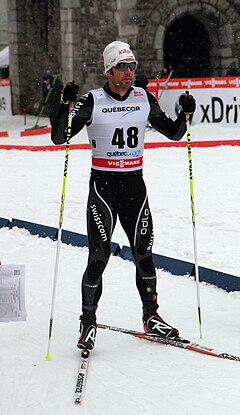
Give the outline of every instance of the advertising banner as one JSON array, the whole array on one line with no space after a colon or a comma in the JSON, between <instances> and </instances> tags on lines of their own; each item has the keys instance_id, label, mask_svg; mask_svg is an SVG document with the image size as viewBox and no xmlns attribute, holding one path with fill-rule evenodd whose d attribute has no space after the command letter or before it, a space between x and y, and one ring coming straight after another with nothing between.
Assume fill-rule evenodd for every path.
<instances>
[{"instance_id":1,"label":"advertising banner","mask_svg":"<svg viewBox=\"0 0 240 415\"><path fill-rule=\"evenodd\" d=\"M10 79L8 78L4 79L0 79L0 117L3 116L8 116L12 115L11 95Z\"/></svg>"},{"instance_id":2,"label":"advertising banner","mask_svg":"<svg viewBox=\"0 0 240 415\"><path fill-rule=\"evenodd\" d=\"M224 126L236 126L240 121L240 77L221 77L217 78L202 78L180 79L170 79L167 84L165 80L149 80L147 89L154 94L158 100L161 107L170 117L175 118L179 110L179 98L187 90L194 96L197 102L197 109L193 117L192 124L212 124Z\"/></svg>"}]
</instances>

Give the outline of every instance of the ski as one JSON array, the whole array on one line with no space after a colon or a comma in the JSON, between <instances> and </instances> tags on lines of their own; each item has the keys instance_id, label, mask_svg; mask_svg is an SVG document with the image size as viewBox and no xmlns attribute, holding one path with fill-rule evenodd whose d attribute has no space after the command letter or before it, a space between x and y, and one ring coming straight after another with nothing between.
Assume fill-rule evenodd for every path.
<instances>
[{"instance_id":1,"label":"ski","mask_svg":"<svg viewBox=\"0 0 240 415\"><path fill-rule=\"evenodd\" d=\"M74 397L74 402L77 404L81 404L85 387L87 374L88 366L90 355L90 351L87 349L83 349L81 352L80 362L80 366L78 374L77 379Z\"/></svg>"},{"instance_id":2,"label":"ski","mask_svg":"<svg viewBox=\"0 0 240 415\"><path fill-rule=\"evenodd\" d=\"M224 359L232 360L240 362L240 357L236 356L223 352L219 352L212 348L205 346L199 344L186 339L180 337L175 339L162 338L156 335L139 331L132 330L104 324L98 324L98 328L119 332L131 335L137 338L143 339L149 341L163 344L185 349L192 350L192 351Z\"/></svg>"}]
</instances>

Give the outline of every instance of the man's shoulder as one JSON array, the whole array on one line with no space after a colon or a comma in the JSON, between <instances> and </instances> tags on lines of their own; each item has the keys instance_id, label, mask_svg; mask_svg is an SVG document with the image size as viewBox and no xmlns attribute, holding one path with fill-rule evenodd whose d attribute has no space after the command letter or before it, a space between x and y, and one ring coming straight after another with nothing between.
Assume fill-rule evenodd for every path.
<instances>
[{"instance_id":1,"label":"man's shoulder","mask_svg":"<svg viewBox=\"0 0 240 415\"><path fill-rule=\"evenodd\" d=\"M136 86L133 86L132 89L131 93L135 96L145 96L146 94L146 92L144 88Z\"/></svg>"},{"instance_id":2,"label":"man's shoulder","mask_svg":"<svg viewBox=\"0 0 240 415\"><path fill-rule=\"evenodd\" d=\"M149 102L150 104L155 98L150 92L141 87L135 86L134 86L131 92L133 98L139 98Z\"/></svg>"},{"instance_id":3,"label":"man's shoulder","mask_svg":"<svg viewBox=\"0 0 240 415\"><path fill-rule=\"evenodd\" d=\"M98 88L90 90L89 93L90 93L94 96L99 98L104 97L106 96L104 95L106 95L104 90L101 86L101 88Z\"/></svg>"}]
</instances>

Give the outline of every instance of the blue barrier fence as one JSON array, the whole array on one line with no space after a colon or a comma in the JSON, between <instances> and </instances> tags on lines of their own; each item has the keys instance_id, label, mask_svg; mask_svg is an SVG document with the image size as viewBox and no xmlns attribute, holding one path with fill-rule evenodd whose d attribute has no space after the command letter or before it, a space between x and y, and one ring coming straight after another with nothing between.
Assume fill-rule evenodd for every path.
<instances>
[{"instance_id":1,"label":"blue barrier fence","mask_svg":"<svg viewBox=\"0 0 240 415\"><path fill-rule=\"evenodd\" d=\"M228 292L236 291L240 291L240 277L235 276L199 266L199 280L216 286ZM15 227L27 229L31 235L37 235L41 237L48 237L53 240L57 240L58 233L58 229L56 228L43 225L13 218L11 221L5 218L0 218L0 228L7 227L11 229ZM174 275L187 275L191 276L194 275L195 267L193 263L192 263L161 255L153 254L154 263L156 268L169 272ZM86 235L81 234L66 230L62 230L62 242L73 246L84 247L88 247L88 240ZM131 249L129 247L125 246L120 247L118 243L112 242L112 248L111 250L113 255L118 256L125 260L134 261Z\"/></svg>"},{"instance_id":2,"label":"blue barrier fence","mask_svg":"<svg viewBox=\"0 0 240 415\"><path fill-rule=\"evenodd\" d=\"M200 282L205 282L216 286L228 292L236 291L240 291L240 278L237 276L235 276L218 271L203 267L199 266L199 278ZM153 254L153 258L154 262L156 268L169 272L174 275L184 275L195 276L195 267L193 263L188 262L181 260L156 254ZM123 246L120 252L120 257L126 260L134 261L131 250L128 246Z\"/></svg>"}]
</instances>

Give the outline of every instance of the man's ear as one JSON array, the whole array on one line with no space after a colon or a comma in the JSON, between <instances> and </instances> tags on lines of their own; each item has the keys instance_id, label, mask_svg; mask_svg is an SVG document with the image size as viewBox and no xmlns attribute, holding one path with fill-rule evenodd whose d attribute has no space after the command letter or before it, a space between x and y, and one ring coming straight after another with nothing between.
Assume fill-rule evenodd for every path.
<instances>
[{"instance_id":1,"label":"man's ear","mask_svg":"<svg viewBox=\"0 0 240 415\"><path fill-rule=\"evenodd\" d=\"M108 79L112 76L114 75L113 72L112 68L108 70L105 74L106 78Z\"/></svg>"}]
</instances>

